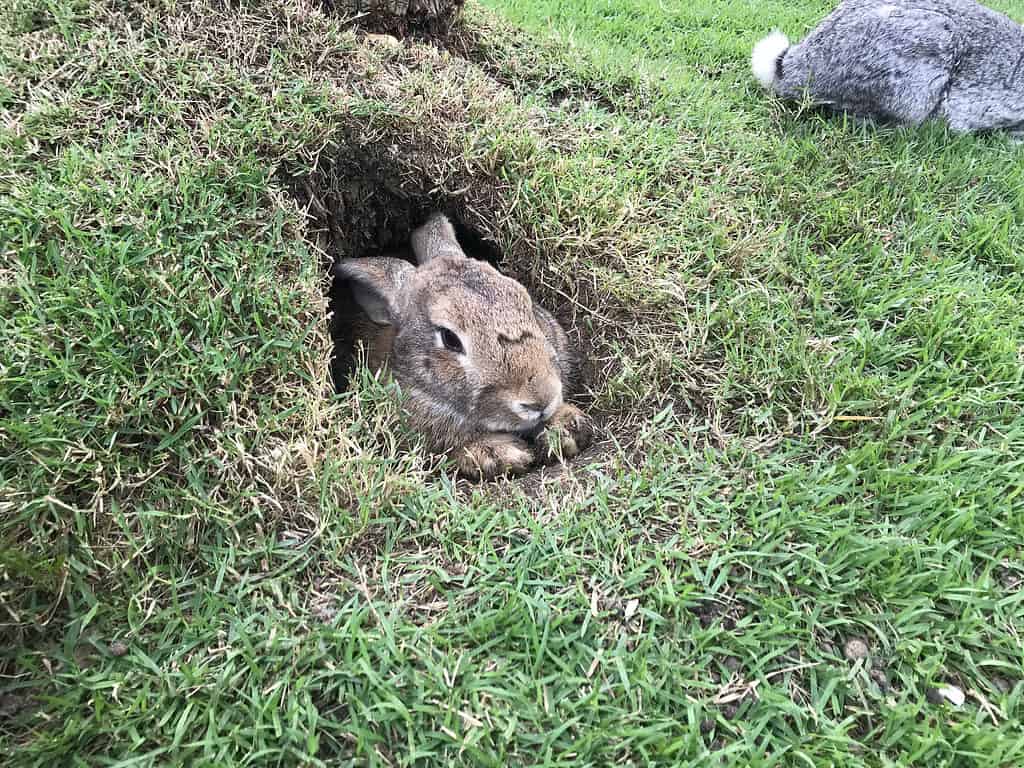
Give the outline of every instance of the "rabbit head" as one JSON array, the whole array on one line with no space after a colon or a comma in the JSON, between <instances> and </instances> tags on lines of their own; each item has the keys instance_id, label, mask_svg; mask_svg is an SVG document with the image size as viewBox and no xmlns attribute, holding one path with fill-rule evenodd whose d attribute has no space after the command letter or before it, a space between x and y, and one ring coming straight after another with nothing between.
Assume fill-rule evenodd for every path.
<instances>
[{"instance_id":1,"label":"rabbit head","mask_svg":"<svg viewBox=\"0 0 1024 768\"><path fill-rule=\"evenodd\" d=\"M484 262L468 258L459 246L449 220L437 214L412 235L412 246L419 266L391 257L345 259L336 266L336 274L349 281L355 300L374 323L390 327L388 363L411 408L438 443L455 445L470 435L491 432L529 434L537 430L563 403L562 351L555 347L564 341L564 333L544 310L536 308L523 285Z\"/></svg>"}]
</instances>

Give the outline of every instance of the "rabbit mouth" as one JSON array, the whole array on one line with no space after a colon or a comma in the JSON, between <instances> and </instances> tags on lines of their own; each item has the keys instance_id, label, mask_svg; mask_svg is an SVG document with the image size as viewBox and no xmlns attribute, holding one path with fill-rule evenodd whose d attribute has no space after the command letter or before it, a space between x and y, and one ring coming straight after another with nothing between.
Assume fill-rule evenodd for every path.
<instances>
[{"instance_id":1,"label":"rabbit mouth","mask_svg":"<svg viewBox=\"0 0 1024 768\"><path fill-rule=\"evenodd\" d=\"M490 419L481 424L487 432L515 434L527 439L533 439L541 432L546 422L542 415L538 414L535 418L525 418L509 417L498 419Z\"/></svg>"},{"instance_id":2,"label":"rabbit mouth","mask_svg":"<svg viewBox=\"0 0 1024 768\"><path fill-rule=\"evenodd\" d=\"M561 406L562 400L560 394L544 406L528 403L512 402L504 404L500 411L482 422L483 428L491 432L503 432L515 434L530 440L539 435L556 410Z\"/></svg>"},{"instance_id":3,"label":"rabbit mouth","mask_svg":"<svg viewBox=\"0 0 1024 768\"><path fill-rule=\"evenodd\" d=\"M523 437L530 440L535 440L540 435L546 423L541 419L537 419L534 424L517 430L518 434Z\"/></svg>"},{"instance_id":4,"label":"rabbit mouth","mask_svg":"<svg viewBox=\"0 0 1024 768\"><path fill-rule=\"evenodd\" d=\"M543 429L546 419L539 415L532 418L523 418L515 416L507 416L503 418L494 418L481 422L481 426L485 431L495 433L511 433L528 438L537 434Z\"/></svg>"},{"instance_id":5,"label":"rabbit mouth","mask_svg":"<svg viewBox=\"0 0 1024 768\"><path fill-rule=\"evenodd\" d=\"M536 439L551 417L557 405L553 404L541 411L529 411L529 416L521 416L522 420L518 427L513 431L527 439Z\"/></svg>"}]
</instances>

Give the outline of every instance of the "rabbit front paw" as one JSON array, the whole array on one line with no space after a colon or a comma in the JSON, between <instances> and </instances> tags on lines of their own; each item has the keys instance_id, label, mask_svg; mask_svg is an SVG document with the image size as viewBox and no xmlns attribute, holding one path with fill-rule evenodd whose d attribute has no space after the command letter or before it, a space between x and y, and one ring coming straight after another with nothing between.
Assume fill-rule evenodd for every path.
<instances>
[{"instance_id":1,"label":"rabbit front paw","mask_svg":"<svg viewBox=\"0 0 1024 768\"><path fill-rule=\"evenodd\" d=\"M593 426L589 418L577 407L564 403L551 417L538 436L536 442L540 458L546 463L571 459L591 445L593 437Z\"/></svg>"},{"instance_id":2,"label":"rabbit front paw","mask_svg":"<svg viewBox=\"0 0 1024 768\"><path fill-rule=\"evenodd\" d=\"M484 436L464 446L456 452L455 459L460 474L472 480L486 480L502 475L519 475L529 470L535 459L533 452L524 440L514 435L502 433L496 433Z\"/></svg>"}]
</instances>

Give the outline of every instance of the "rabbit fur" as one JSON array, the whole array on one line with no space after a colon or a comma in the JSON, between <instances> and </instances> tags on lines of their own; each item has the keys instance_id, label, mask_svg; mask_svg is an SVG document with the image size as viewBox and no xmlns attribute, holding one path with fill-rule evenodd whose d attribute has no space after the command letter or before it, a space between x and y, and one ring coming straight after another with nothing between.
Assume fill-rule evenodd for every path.
<instances>
[{"instance_id":1,"label":"rabbit fur","mask_svg":"<svg viewBox=\"0 0 1024 768\"><path fill-rule=\"evenodd\" d=\"M750 62L756 78L767 88L788 99L800 99L806 94L816 103L875 121L918 125L929 119L944 120L955 133L1005 130L1018 140L1024 139L1024 27L1004 15L970 0L845 0L802 41L793 46L781 32L775 31L756 45Z\"/></svg>"},{"instance_id":2,"label":"rabbit fur","mask_svg":"<svg viewBox=\"0 0 1024 768\"><path fill-rule=\"evenodd\" d=\"M524 287L485 262L468 258L458 243L454 229L444 214L436 213L411 235L411 246L418 265L393 256L348 259L335 264L335 275L349 282L354 299L366 315L353 329L367 351L367 362L373 366L387 365L405 396L404 406L413 427L425 436L431 449L450 455L463 476L480 479L526 471L539 455L542 460L569 458L586 448L592 437L591 423L579 409L563 401L563 395L575 377L578 362L564 331L552 315L534 303Z\"/></svg>"}]
</instances>

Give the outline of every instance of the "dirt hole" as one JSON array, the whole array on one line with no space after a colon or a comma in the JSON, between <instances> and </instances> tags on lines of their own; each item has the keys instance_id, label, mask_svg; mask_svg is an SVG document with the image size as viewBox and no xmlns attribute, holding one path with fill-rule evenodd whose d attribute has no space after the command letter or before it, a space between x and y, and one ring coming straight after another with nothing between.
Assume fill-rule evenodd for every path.
<instances>
[{"instance_id":1,"label":"dirt hole","mask_svg":"<svg viewBox=\"0 0 1024 768\"><path fill-rule=\"evenodd\" d=\"M511 249L503 250L498 244L505 207L500 191L492 180L452 178L439 186L428 173L412 171L407 154L398 155L379 143L362 150L349 145L308 174L286 177L286 183L311 219L307 234L326 255L325 272L339 260L364 256L395 255L415 263L409 243L412 233L434 211L443 211L453 223L460 244L468 257L483 260L522 283L537 302L555 315L579 353L580 366L577 379L567 391L567 399L587 411L597 428L596 443L570 463L586 462L607 449L601 442L607 418L594 410L590 393L596 377L589 329L580 327L579 307L535 278L543 264L530 244L514 240ZM332 279L327 297L327 320L334 345L329 374L334 391L343 392L351 386L359 361L354 334L354 322L363 316L346 280ZM561 466L537 466L518 481L528 490L542 480L562 472Z\"/></svg>"},{"instance_id":2,"label":"dirt hole","mask_svg":"<svg viewBox=\"0 0 1024 768\"><path fill-rule=\"evenodd\" d=\"M586 409L596 370L590 365L592 340L576 311L580 308L536 278L545 265L529 243L517 242L505 253L496 241L501 237L506 205L493 179L461 176L462 170L439 185L434 175L419 165L430 166L430 161L379 142L365 147L343 141L341 150L309 173L285 177L286 184L311 219L307 236L328 256L324 269L339 261L354 257L394 255L415 263L409 244L412 232L434 211L443 211L454 224L459 242L468 256L488 262L498 270L522 283L536 302L554 314L577 349L581 363L578 378L569 392L573 402ZM334 347L329 375L335 391L346 391L358 363L353 335L353 324L363 313L354 300L347 281L333 279L327 297L327 319ZM460 162L446 167L464 167Z\"/></svg>"}]
</instances>

